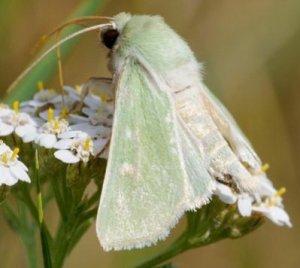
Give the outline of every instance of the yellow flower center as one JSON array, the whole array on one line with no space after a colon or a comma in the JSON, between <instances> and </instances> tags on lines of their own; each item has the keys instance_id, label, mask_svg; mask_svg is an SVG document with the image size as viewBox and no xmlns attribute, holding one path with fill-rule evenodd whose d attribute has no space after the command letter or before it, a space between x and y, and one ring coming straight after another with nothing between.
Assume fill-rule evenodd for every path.
<instances>
[{"instance_id":1,"label":"yellow flower center","mask_svg":"<svg viewBox=\"0 0 300 268\"><path fill-rule=\"evenodd\" d=\"M281 187L275 194L276 197L280 197L284 194L286 193L286 188L285 187Z\"/></svg>"},{"instance_id":2,"label":"yellow flower center","mask_svg":"<svg viewBox=\"0 0 300 268\"><path fill-rule=\"evenodd\" d=\"M270 167L271 166L267 163L265 163L265 164L261 166L261 170L262 172L266 172Z\"/></svg>"},{"instance_id":3,"label":"yellow flower center","mask_svg":"<svg viewBox=\"0 0 300 268\"><path fill-rule=\"evenodd\" d=\"M38 91L40 91L44 90L44 86L43 81L41 81L41 80L37 82L37 87Z\"/></svg>"},{"instance_id":4,"label":"yellow flower center","mask_svg":"<svg viewBox=\"0 0 300 268\"><path fill-rule=\"evenodd\" d=\"M91 140L91 138L89 137L87 137L84 144L84 149L85 151L89 151Z\"/></svg>"},{"instance_id":5,"label":"yellow flower center","mask_svg":"<svg viewBox=\"0 0 300 268\"><path fill-rule=\"evenodd\" d=\"M18 147L16 147L13 152L10 159L12 160L10 161L14 161L18 155L18 154L20 150Z\"/></svg>"},{"instance_id":6,"label":"yellow flower center","mask_svg":"<svg viewBox=\"0 0 300 268\"><path fill-rule=\"evenodd\" d=\"M55 130L59 129L59 121L57 117L54 122L53 129L54 127L54 131Z\"/></svg>"},{"instance_id":7,"label":"yellow flower center","mask_svg":"<svg viewBox=\"0 0 300 268\"><path fill-rule=\"evenodd\" d=\"M13 104L13 108L14 112L18 114L19 112L19 101L14 101Z\"/></svg>"},{"instance_id":8,"label":"yellow flower center","mask_svg":"<svg viewBox=\"0 0 300 268\"><path fill-rule=\"evenodd\" d=\"M6 152L4 152L1 157L2 162L5 164L7 164L8 160L8 157Z\"/></svg>"},{"instance_id":9,"label":"yellow flower center","mask_svg":"<svg viewBox=\"0 0 300 268\"><path fill-rule=\"evenodd\" d=\"M274 196L270 198L268 204L270 207L275 205L276 203L276 199L280 197L284 194L285 194L286 190L286 188L285 187L281 187L274 195Z\"/></svg>"},{"instance_id":10,"label":"yellow flower center","mask_svg":"<svg viewBox=\"0 0 300 268\"><path fill-rule=\"evenodd\" d=\"M54 109L50 108L48 110L48 122L51 122L53 119L53 110Z\"/></svg>"}]
</instances>

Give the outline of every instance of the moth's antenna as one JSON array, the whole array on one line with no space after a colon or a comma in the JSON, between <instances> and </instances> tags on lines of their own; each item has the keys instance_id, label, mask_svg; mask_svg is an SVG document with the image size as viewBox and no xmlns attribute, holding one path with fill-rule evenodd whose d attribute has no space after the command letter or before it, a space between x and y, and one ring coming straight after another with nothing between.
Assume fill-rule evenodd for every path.
<instances>
[{"instance_id":1,"label":"moth's antenna","mask_svg":"<svg viewBox=\"0 0 300 268\"><path fill-rule=\"evenodd\" d=\"M58 42L56 43L47 50L38 58L28 67L19 75L15 81L11 84L7 90L7 92L10 92L32 69L43 59L51 52L59 46L68 41L84 33L96 30L101 30L101 29L110 27L115 29L116 27L115 23L112 20L112 22L101 24L91 26L73 33L66 37L62 39Z\"/></svg>"},{"instance_id":2,"label":"moth's antenna","mask_svg":"<svg viewBox=\"0 0 300 268\"><path fill-rule=\"evenodd\" d=\"M64 80L62 63L61 54L60 46L57 46L56 51L57 60L58 68L59 80L60 90L61 88L62 104L64 110L65 108L65 99L64 94L65 96L64 87ZM56 34L56 39L58 43L60 39L61 30L58 30Z\"/></svg>"},{"instance_id":3,"label":"moth's antenna","mask_svg":"<svg viewBox=\"0 0 300 268\"><path fill-rule=\"evenodd\" d=\"M58 32L60 32L66 27L70 25L76 25L83 26L82 23L85 22L93 22L99 20L106 20L110 22L112 21L112 19L111 17L97 16L87 16L85 17L72 19L60 25L47 34L43 36L41 41L43 42L45 41L54 34Z\"/></svg>"}]
</instances>

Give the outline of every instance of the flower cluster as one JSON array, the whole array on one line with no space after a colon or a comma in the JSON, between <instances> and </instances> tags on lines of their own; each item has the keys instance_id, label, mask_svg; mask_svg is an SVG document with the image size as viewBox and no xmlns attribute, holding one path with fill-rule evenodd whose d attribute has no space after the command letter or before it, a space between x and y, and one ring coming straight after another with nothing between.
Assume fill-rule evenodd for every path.
<instances>
[{"instance_id":1,"label":"flower cluster","mask_svg":"<svg viewBox=\"0 0 300 268\"><path fill-rule=\"evenodd\" d=\"M253 214L258 213L263 215L268 218L274 223L281 226L285 225L291 227L292 227L288 214L284 210L281 196L286 192L285 188L283 188L276 190L273 186L271 182L267 177L265 173L267 166L264 166L259 177L258 184L256 192L252 194L248 193L239 193L234 189L228 185L218 182L216 188L215 193L224 203L232 205L236 203L240 215L245 217L249 217Z\"/></svg>"},{"instance_id":2,"label":"flower cluster","mask_svg":"<svg viewBox=\"0 0 300 268\"><path fill-rule=\"evenodd\" d=\"M55 150L54 155L57 159L70 164L80 162L87 162L93 157L105 156L105 150L108 144L111 133L113 110L112 102L104 101L99 97L90 93L82 94L81 87L73 88L65 85L62 95L51 89L44 89L42 83L38 83L39 90L31 100L22 103L14 102L12 109L5 105L0 105L0 136L4 137L13 134L21 138L24 143L31 142L35 144L46 148Z\"/></svg>"}]
</instances>

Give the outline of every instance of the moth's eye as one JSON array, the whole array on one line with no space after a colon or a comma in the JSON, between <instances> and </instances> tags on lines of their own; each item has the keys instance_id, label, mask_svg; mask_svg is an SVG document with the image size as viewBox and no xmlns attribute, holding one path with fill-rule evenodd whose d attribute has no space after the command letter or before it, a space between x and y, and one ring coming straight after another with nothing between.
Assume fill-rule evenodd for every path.
<instances>
[{"instance_id":1,"label":"moth's eye","mask_svg":"<svg viewBox=\"0 0 300 268\"><path fill-rule=\"evenodd\" d=\"M107 48L111 49L114 45L115 44L117 39L119 35L119 34L118 30L114 29L110 29L101 33L101 38L103 43Z\"/></svg>"}]
</instances>

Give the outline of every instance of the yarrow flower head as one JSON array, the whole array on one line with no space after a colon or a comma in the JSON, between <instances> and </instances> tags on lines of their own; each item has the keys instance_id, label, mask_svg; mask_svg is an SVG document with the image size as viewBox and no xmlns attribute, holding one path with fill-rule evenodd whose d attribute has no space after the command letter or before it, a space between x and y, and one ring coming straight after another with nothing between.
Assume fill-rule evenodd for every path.
<instances>
[{"instance_id":1,"label":"yarrow flower head","mask_svg":"<svg viewBox=\"0 0 300 268\"><path fill-rule=\"evenodd\" d=\"M68 121L64 119L60 119L59 117L53 118L53 109L49 107L48 112L48 122L45 123L40 127L39 132L35 140L36 143L46 148L53 148L54 145L57 141L57 136L60 134L65 132L69 130L69 125Z\"/></svg>"},{"instance_id":2,"label":"yarrow flower head","mask_svg":"<svg viewBox=\"0 0 300 268\"><path fill-rule=\"evenodd\" d=\"M29 114L22 112L19 111L19 102L15 101L13 105L13 109L7 108L9 107L0 108L0 136L7 136L15 132L18 136L22 138L27 134L35 133L37 128L37 123L31 117Z\"/></svg>"},{"instance_id":3,"label":"yarrow flower head","mask_svg":"<svg viewBox=\"0 0 300 268\"><path fill-rule=\"evenodd\" d=\"M285 225L292 228L292 225L288 215L285 211L283 205L281 196L287 191L283 187L278 190L274 188L270 180L266 177L264 172L266 170L263 166L261 176L259 176L257 192L252 194L248 193L240 193L235 190L228 185L218 182L216 188L215 193L224 203L232 205L232 204L236 204L239 212L241 216L246 217L250 217L254 214L259 214L264 216L270 219L274 223L281 226Z\"/></svg>"},{"instance_id":4,"label":"yarrow flower head","mask_svg":"<svg viewBox=\"0 0 300 268\"><path fill-rule=\"evenodd\" d=\"M30 182L30 179L27 173L28 169L22 162L18 160L18 156L19 150L18 148L11 150L9 146L8 146L2 141L0 141L0 186L3 185L11 186L15 184L20 180L21 181Z\"/></svg>"},{"instance_id":5,"label":"yarrow flower head","mask_svg":"<svg viewBox=\"0 0 300 268\"><path fill-rule=\"evenodd\" d=\"M55 144L55 148L60 149L54 153L55 157L66 163L76 163L80 161L87 163L92 155L94 155L94 145L92 140L90 136L83 132L77 131L69 131L71 132L66 132L60 135L61 140Z\"/></svg>"},{"instance_id":6,"label":"yarrow flower head","mask_svg":"<svg viewBox=\"0 0 300 268\"><path fill-rule=\"evenodd\" d=\"M48 149L58 149L55 153L55 157L63 162L68 163L87 162L92 157L106 157L103 153L106 144L108 144L111 133L113 110L112 102L102 94L103 96L99 97L90 93L82 95L82 87L78 85L75 89L69 86L64 86L63 93L59 94L57 91L50 89L45 89L43 83L39 81L38 86L38 92L34 95L32 100L26 101L20 104L22 114L30 119L35 124L33 128L22 132L22 136L23 142L32 142ZM13 111L4 105L0 110L0 118L6 116Z\"/></svg>"}]
</instances>

